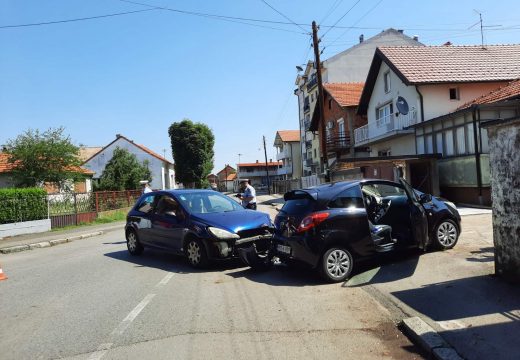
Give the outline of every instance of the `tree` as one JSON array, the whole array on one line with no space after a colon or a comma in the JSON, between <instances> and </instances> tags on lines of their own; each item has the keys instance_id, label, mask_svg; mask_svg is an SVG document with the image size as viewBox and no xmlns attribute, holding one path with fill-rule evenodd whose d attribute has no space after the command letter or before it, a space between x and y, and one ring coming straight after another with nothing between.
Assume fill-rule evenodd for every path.
<instances>
[{"instance_id":1,"label":"tree","mask_svg":"<svg viewBox=\"0 0 520 360\"><path fill-rule=\"evenodd\" d=\"M19 135L14 139L9 139L4 150L9 156L8 162L13 165L12 174L18 186L25 187L31 187L40 186L44 183L54 183L61 187L67 180L77 180L83 177L79 169L80 161L78 157L79 148L72 143L70 137L63 134L64 128L60 127L55 129L51 128L42 133L38 130L30 129Z\"/></svg>"},{"instance_id":2,"label":"tree","mask_svg":"<svg viewBox=\"0 0 520 360\"><path fill-rule=\"evenodd\" d=\"M107 164L100 178L100 182L98 188L101 190L129 190L139 188L139 182L142 180L147 180L151 183L152 177L149 168L149 164L147 160L140 163L134 154L131 154L128 150L117 147L114 151L113 156Z\"/></svg>"},{"instance_id":3,"label":"tree","mask_svg":"<svg viewBox=\"0 0 520 360\"><path fill-rule=\"evenodd\" d=\"M206 176L210 173L213 168L214 150L213 150L215 139L211 129L207 125L199 123L194 123L188 119L184 119L180 122L174 123L169 127L169 133L174 161L175 172L177 180L187 186L203 187L207 181Z\"/></svg>"}]
</instances>

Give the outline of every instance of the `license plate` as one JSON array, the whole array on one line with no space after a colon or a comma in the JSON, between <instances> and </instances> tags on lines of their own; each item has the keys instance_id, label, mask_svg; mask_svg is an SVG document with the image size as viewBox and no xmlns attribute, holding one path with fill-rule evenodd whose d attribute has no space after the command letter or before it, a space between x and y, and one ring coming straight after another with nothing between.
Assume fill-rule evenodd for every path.
<instances>
[{"instance_id":1,"label":"license plate","mask_svg":"<svg viewBox=\"0 0 520 360\"><path fill-rule=\"evenodd\" d=\"M289 254L291 254L291 247L283 245L278 244L277 246L277 250L282 253Z\"/></svg>"}]
</instances>

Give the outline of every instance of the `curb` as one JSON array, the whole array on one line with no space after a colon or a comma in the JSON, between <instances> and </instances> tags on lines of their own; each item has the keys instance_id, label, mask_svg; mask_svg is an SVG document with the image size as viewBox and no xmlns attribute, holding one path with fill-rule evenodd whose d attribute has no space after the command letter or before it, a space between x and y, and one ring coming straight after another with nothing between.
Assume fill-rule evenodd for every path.
<instances>
[{"instance_id":1,"label":"curb","mask_svg":"<svg viewBox=\"0 0 520 360\"><path fill-rule=\"evenodd\" d=\"M428 324L418 317L411 317L402 320L401 325L405 333L410 337L412 341L423 349L435 359L440 360L463 360L453 348L447 344L443 338L432 328Z\"/></svg>"},{"instance_id":2,"label":"curb","mask_svg":"<svg viewBox=\"0 0 520 360\"><path fill-rule=\"evenodd\" d=\"M105 231L97 231L95 232L81 235L77 235L66 238L57 239L35 243L24 245L19 245L2 248L0 248L0 253L5 254L13 253L18 252L40 248L44 248L58 245L78 240L96 236L104 234Z\"/></svg>"}]
</instances>

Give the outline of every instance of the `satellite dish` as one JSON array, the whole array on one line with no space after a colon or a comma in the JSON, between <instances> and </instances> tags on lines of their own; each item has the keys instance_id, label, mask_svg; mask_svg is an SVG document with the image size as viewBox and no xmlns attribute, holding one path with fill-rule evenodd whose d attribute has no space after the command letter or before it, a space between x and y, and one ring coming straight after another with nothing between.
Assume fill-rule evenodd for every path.
<instances>
[{"instance_id":1,"label":"satellite dish","mask_svg":"<svg viewBox=\"0 0 520 360\"><path fill-rule=\"evenodd\" d=\"M402 115L404 115L408 114L409 110L409 107L407 102L403 97L399 96L397 99L396 104L397 108Z\"/></svg>"}]
</instances>

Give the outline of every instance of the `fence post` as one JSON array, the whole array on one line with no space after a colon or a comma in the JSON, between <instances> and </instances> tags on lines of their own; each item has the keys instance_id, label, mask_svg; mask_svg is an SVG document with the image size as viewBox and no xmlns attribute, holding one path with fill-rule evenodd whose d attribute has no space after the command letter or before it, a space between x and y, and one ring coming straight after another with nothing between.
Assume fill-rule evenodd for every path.
<instances>
[{"instance_id":1,"label":"fence post","mask_svg":"<svg viewBox=\"0 0 520 360\"><path fill-rule=\"evenodd\" d=\"M75 221L75 225L78 225L78 213L77 200L77 196L75 191L73 194L74 201L74 205Z\"/></svg>"},{"instance_id":2,"label":"fence post","mask_svg":"<svg viewBox=\"0 0 520 360\"><path fill-rule=\"evenodd\" d=\"M130 207L130 193L127 189L126 193L127 201L127 207Z\"/></svg>"}]
</instances>

